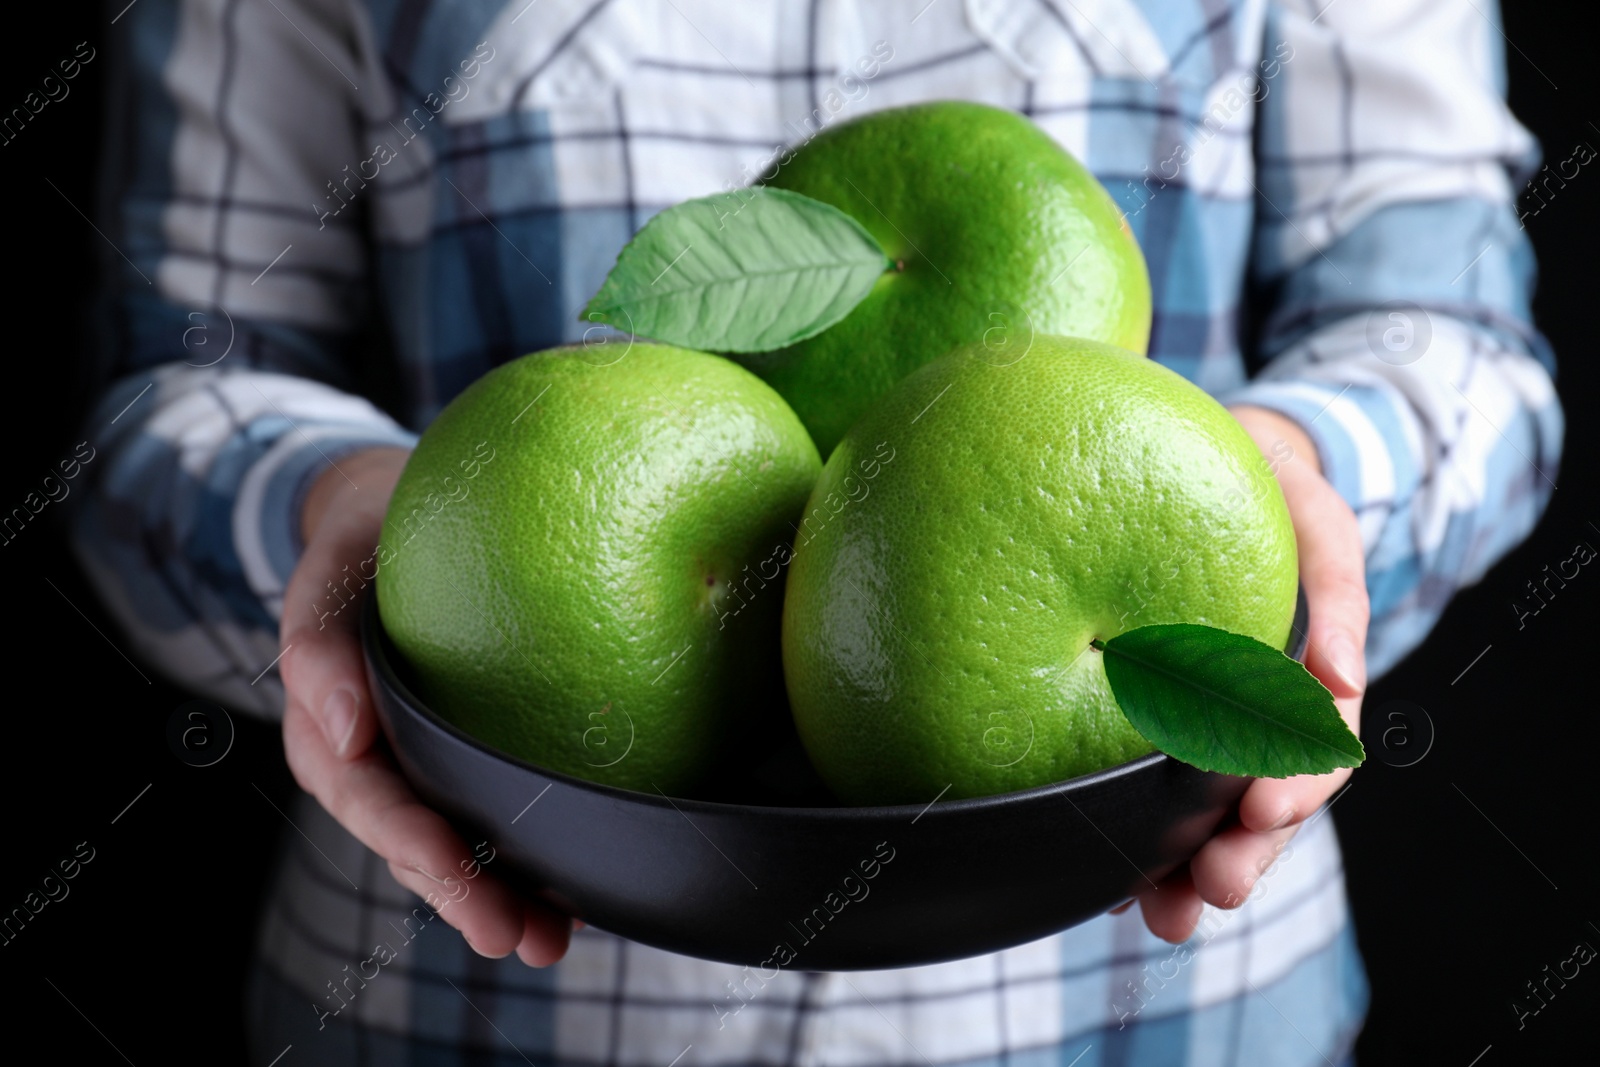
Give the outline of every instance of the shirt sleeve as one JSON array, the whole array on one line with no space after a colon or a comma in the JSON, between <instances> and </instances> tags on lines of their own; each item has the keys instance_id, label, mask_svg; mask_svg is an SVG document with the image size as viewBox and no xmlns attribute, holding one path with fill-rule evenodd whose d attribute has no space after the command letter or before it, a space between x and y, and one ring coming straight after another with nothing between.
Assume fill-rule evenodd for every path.
<instances>
[{"instance_id":1,"label":"shirt sleeve","mask_svg":"<svg viewBox=\"0 0 1600 1067\"><path fill-rule=\"evenodd\" d=\"M1297 422L1314 442L1325 476L1358 515L1373 615L1366 653L1373 678L1392 667L1426 636L1457 589L1473 583L1532 530L1556 485L1564 419L1553 385L1554 356L1532 325L1529 304L1535 270L1530 245L1515 208L1516 194L1538 163L1538 145L1504 105L1504 56L1496 6L1448 0L1320 0L1271 7L1265 51L1287 59L1260 104L1254 282L1265 313L1254 354L1259 372L1249 384L1219 397L1224 403L1264 406Z\"/></svg>"},{"instance_id":2,"label":"shirt sleeve","mask_svg":"<svg viewBox=\"0 0 1600 1067\"><path fill-rule=\"evenodd\" d=\"M355 78L361 77L347 4L335 0L278 0L272 5L186 0L132 7L116 27L111 127L115 132L103 180L101 225L117 252L107 276L107 328L98 352L107 386L89 421L91 487L72 516L72 544L93 585L140 655L175 682L237 709L277 717L284 699L275 668L283 591L301 551L298 528L302 499L315 479L352 451L375 445L410 445L415 437L354 390L355 343L367 310L368 282L359 204L330 217L317 209L359 151Z\"/></svg>"}]
</instances>

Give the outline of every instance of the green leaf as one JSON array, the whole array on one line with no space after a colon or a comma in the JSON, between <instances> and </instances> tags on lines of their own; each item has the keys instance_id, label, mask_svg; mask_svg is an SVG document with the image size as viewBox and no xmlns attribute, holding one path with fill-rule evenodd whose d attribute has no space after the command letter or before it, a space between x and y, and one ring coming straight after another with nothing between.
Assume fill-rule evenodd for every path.
<instances>
[{"instance_id":1,"label":"green leaf","mask_svg":"<svg viewBox=\"0 0 1600 1067\"><path fill-rule=\"evenodd\" d=\"M686 202L655 215L620 253L617 263L583 313L584 321L607 324L633 334L696 349L730 352L765 352L811 337L844 318L868 293L879 276L892 266L875 239L854 219L830 205L788 190L755 187Z\"/></svg>"},{"instance_id":2,"label":"green leaf","mask_svg":"<svg viewBox=\"0 0 1600 1067\"><path fill-rule=\"evenodd\" d=\"M1105 672L1120 708L1137 731L1161 751L1201 769L1243 776L1279 778L1357 766L1365 759L1364 749L1336 711L1331 694L1303 665L1254 638L1199 624L1141 626L1095 646L1103 652Z\"/></svg>"}]
</instances>

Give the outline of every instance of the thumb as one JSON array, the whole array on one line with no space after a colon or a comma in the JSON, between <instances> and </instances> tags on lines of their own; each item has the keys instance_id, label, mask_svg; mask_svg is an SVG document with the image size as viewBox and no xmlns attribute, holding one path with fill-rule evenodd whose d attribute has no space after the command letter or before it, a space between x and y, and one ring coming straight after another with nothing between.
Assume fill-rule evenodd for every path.
<instances>
[{"instance_id":1,"label":"thumb","mask_svg":"<svg viewBox=\"0 0 1600 1067\"><path fill-rule=\"evenodd\" d=\"M280 670L288 699L304 707L321 727L330 750L347 760L367 750L378 732L368 696L359 638L360 608L376 578L380 560L378 547L388 500L408 455L405 449L378 447L353 454L323 473L308 494L301 519L306 529L306 546L285 590L280 625L282 656Z\"/></svg>"},{"instance_id":2,"label":"thumb","mask_svg":"<svg viewBox=\"0 0 1600 1067\"><path fill-rule=\"evenodd\" d=\"M288 697L304 706L320 725L332 752L346 759L366 750L375 738L376 726L371 712L359 642L359 612L375 574L376 532L334 519L309 543L286 589L281 626L284 653L280 669Z\"/></svg>"},{"instance_id":3,"label":"thumb","mask_svg":"<svg viewBox=\"0 0 1600 1067\"><path fill-rule=\"evenodd\" d=\"M1367 680L1364 650L1370 614L1362 539L1354 512L1321 475L1308 471L1281 479L1297 539L1300 576L1308 607L1306 667L1337 697L1352 698L1363 694Z\"/></svg>"}]
</instances>

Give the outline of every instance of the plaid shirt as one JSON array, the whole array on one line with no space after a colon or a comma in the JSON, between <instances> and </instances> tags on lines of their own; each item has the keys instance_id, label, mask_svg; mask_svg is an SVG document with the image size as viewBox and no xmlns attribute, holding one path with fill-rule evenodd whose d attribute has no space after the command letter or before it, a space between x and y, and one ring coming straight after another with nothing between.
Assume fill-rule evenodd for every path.
<instances>
[{"instance_id":1,"label":"plaid shirt","mask_svg":"<svg viewBox=\"0 0 1600 1067\"><path fill-rule=\"evenodd\" d=\"M1373 615L1367 654L1376 677L1422 640L1452 595L1526 535L1548 500L1563 431L1550 351L1529 323L1532 259L1514 205L1539 153L1505 107L1502 47L1494 5L1458 0L790 0L735 5L686 0L147 0L123 12L103 228L116 244L104 358L115 371L87 434L103 453L73 524L80 560L143 657L173 678L232 707L279 716L284 696L272 670L284 586L300 553L298 508L310 483L343 453L376 444L406 444L461 388L501 361L582 335L578 314L629 236L658 209L747 182L776 150L854 113L934 98L970 98L1025 112L1094 170L1122 207L1147 256L1155 302L1150 354L1225 400L1273 408L1308 431L1328 477L1361 521ZM933 967L850 975L783 973L730 1016L740 969L669 955L586 929L564 962L543 972L475 956L402 890L377 860L304 799L271 896L250 1003L258 1061L313 1062L674 1063L1323 1063L1347 1054L1367 996L1347 917L1331 819L1305 830L1244 909L1208 913L1184 957L1144 931L1135 911L995 955Z\"/></svg>"}]
</instances>

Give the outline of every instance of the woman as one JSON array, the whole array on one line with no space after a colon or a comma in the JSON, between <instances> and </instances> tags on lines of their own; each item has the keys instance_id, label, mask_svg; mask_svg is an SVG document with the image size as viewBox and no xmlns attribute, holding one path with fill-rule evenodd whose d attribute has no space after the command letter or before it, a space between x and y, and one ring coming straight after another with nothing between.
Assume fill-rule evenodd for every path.
<instances>
[{"instance_id":1,"label":"woman","mask_svg":"<svg viewBox=\"0 0 1600 1067\"><path fill-rule=\"evenodd\" d=\"M1355 727L1364 686L1422 640L1450 597L1527 534L1544 506L1562 431L1548 348L1529 323L1530 256L1512 204L1536 149L1504 107L1501 37L1481 8L1432 0L1338 0L1331 4L787 0L739 7L641 0L411 0L179 0L138 4L119 20L124 137L108 171L109 232L129 257L114 279L118 380L104 393L91 438L109 454L75 531L80 558L147 661L215 700L283 719L286 756L303 789L267 913L250 1000L253 1058L301 1062L780 1063L1051 1062L1324 1063L1348 1056L1367 1002L1330 821L1319 816L1346 776L1255 782L1238 821L1130 911L1004 953L933 967L849 975L789 973L734 1002L739 969L664 954L570 922L495 881L492 843L464 842L413 797L381 750L349 612L318 611L346 569L371 556L389 491L416 433L464 386L501 361L581 335L578 313L630 236L654 210L742 183L782 146L863 111L934 98L967 97L1023 111L1093 169L1121 205L1150 265L1155 310L1149 354L1219 396L1271 457L1294 517L1310 614L1308 662Z\"/></svg>"}]
</instances>

